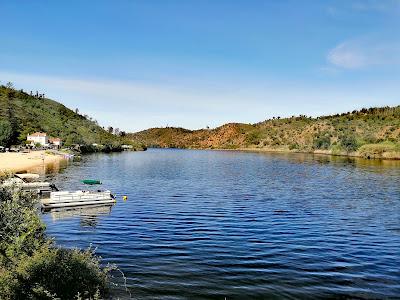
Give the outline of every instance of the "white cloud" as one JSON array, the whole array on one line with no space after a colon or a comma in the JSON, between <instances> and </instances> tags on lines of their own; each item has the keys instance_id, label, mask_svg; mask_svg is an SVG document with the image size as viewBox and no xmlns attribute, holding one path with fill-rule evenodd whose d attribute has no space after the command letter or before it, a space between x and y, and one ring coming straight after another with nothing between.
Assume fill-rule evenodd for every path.
<instances>
[{"instance_id":1,"label":"white cloud","mask_svg":"<svg viewBox=\"0 0 400 300\"><path fill-rule=\"evenodd\" d=\"M368 39L361 39L357 40L354 40L343 42L330 51L327 56L327 59L329 63L338 67L349 69L359 69L373 66L396 65L400 64L400 43L386 42Z\"/></svg>"}]
</instances>

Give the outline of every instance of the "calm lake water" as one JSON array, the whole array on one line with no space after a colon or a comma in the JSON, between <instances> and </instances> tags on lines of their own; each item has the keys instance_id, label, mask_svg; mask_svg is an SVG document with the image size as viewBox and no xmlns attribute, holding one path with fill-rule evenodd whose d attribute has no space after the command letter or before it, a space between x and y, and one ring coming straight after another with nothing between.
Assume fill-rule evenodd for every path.
<instances>
[{"instance_id":1,"label":"calm lake water","mask_svg":"<svg viewBox=\"0 0 400 300\"><path fill-rule=\"evenodd\" d=\"M43 217L48 226L48 235L55 237L57 243L69 247L87 247L92 243L105 261L117 264L126 276L128 285L134 299L291 299L330 298L400 298L400 163L371 161L297 154L292 155L212 151L152 149L145 152L131 152L85 156L57 174L48 174L63 189L84 189L79 180L86 178L102 179L103 187L111 190L119 197L116 206L47 214ZM130 297L120 285L113 293L123 299ZM122 284L121 276L117 273L115 283ZM122 195L128 195L128 201L122 201Z\"/></svg>"}]
</instances>

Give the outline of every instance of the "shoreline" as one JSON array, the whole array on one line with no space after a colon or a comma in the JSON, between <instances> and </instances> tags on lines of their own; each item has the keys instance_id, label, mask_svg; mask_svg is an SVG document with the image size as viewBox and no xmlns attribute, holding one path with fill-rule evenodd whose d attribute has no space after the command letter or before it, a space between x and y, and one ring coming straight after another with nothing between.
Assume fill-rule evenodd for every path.
<instances>
[{"instance_id":1,"label":"shoreline","mask_svg":"<svg viewBox=\"0 0 400 300\"><path fill-rule=\"evenodd\" d=\"M32 151L28 153L12 152L0 153L0 176L12 172L20 172L27 171L31 169L43 167L45 168L52 164L58 164L67 159L63 155L55 153L49 154L44 150L39 151Z\"/></svg>"},{"instance_id":2,"label":"shoreline","mask_svg":"<svg viewBox=\"0 0 400 300\"><path fill-rule=\"evenodd\" d=\"M236 149L228 148L187 148L185 149L202 150L230 151L256 152L274 153L289 154L306 154L317 155L332 156L343 157L356 158L368 160L377 160L396 161L400 161L400 153L396 152L386 152L392 154L387 156L373 153L373 154L366 156L361 154L357 152L349 152L351 153L342 152L334 153L330 150L299 151L297 149L296 151L285 149L279 149L257 148L234 148Z\"/></svg>"}]
</instances>

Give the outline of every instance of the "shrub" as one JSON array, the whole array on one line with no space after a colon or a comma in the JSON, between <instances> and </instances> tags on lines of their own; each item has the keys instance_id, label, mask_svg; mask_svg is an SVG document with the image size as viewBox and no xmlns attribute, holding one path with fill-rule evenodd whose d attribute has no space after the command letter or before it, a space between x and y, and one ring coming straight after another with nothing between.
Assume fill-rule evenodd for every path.
<instances>
[{"instance_id":1,"label":"shrub","mask_svg":"<svg viewBox=\"0 0 400 300\"><path fill-rule=\"evenodd\" d=\"M385 143L375 144L371 144L363 145L359 150L360 155L365 158L383 158L385 155L385 153L396 152L400 152L399 145L394 143L386 142Z\"/></svg>"},{"instance_id":2,"label":"shrub","mask_svg":"<svg viewBox=\"0 0 400 300\"><path fill-rule=\"evenodd\" d=\"M248 145L258 145L260 141L260 136L259 132L255 131L253 131L246 135L246 141Z\"/></svg>"},{"instance_id":3,"label":"shrub","mask_svg":"<svg viewBox=\"0 0 400 300\"><path fill-rule=\"evenodd\" d=\"M320 136L314 139L314 148L319 149L323 149L325 150L329 148L331 144L330 139L330 137L326 135L322 136Z\"/></svg>"},{"instance_id":4,"label":"shrub","mask_svg":"<svg viewBox=\"0 0 400 300\"><path fill-rule=\"evenodd\" d=\"M356 151L358 147L357 141L354 135L345 135L341 138L341 142L342 148L343 148L348 152Z\"/></svg>"},{"instance_id":5,"label":"shrub","mask_svg":"<svg viewBox=\"0 0 400 300\"><path fill-rule=\"evenodd\" d=\"M45 242L45 227L36 212L35 208L36 202L33 196L9 189L0 188L0 255L0 263L5 260L8 264L23 254L30 255Z\"/></svg>"},{"instance_id":6,"label":"shrub","mask_svg":"<svg viewBox=\"0 0 400 300\"><path fill-rule=\"evenodd\" d=\"M340 155L343 150L340 145L338 145L335 143L334 145L333 143L330 149L332 154L335 155Z\"/></svg>"},{"instance_id":7,"label":"shrub","mask_svg":"<svg viewBox=\"0 0 400 300\"><path fill-rule=\"evenodd\" d=\"M91 250L84 251L58 248L54 246L52 240L47 239L45 235L45 227L37 213L35 197L31 194L21 192L16 189L8 189L0 188L0 299L4 300L21 299L74 299L78 294L87 299L92 299L107 294L108 286L108 272L110 268L101 269L99 259Z\"/></svg>"},{"instance_id":8,"label":"shrub","mask_svg":"<svg viewBox=\"0 0 400 300\"><path fill-rule=\"evenodd\" d=\"M91 299L98 293L104 295L107 290L107 269L101 269L97 258L91 250L83 251L75 249L65 249L50 247L42 247L35 252L33 256L20 261L18 265L14 276L17 280L17 284L14 283L14 291L16 299L46 298L48 294L61 299L74 299L78 294L82 295L85 299Z\"/></svg>"}]
</instances>

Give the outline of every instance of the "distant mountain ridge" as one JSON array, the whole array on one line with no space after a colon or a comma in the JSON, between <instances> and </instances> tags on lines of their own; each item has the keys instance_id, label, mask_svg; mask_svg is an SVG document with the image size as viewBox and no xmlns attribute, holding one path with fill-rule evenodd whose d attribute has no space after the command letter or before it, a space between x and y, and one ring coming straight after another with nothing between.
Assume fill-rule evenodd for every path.
<instances>
[{"instance_id":1,"label":"distant mountain ridge","mask_svg":"<svg viewBox=\"0 0 400 300\"><path fill-rule=\"evenodd\" d=\"M305 152L360 156L368 158L377 158L400 159L400 106L386 107L363 109L345 113L314 118L305 116L295 116L288 118L274 118L255 124L229 123L211 130L207 129L192 130L171 127L163 128L153 128L127 135L131 140L144 144L150 147L168 147L198 149L248 149L255 150Z\"/></svg>"}]
</instances>

